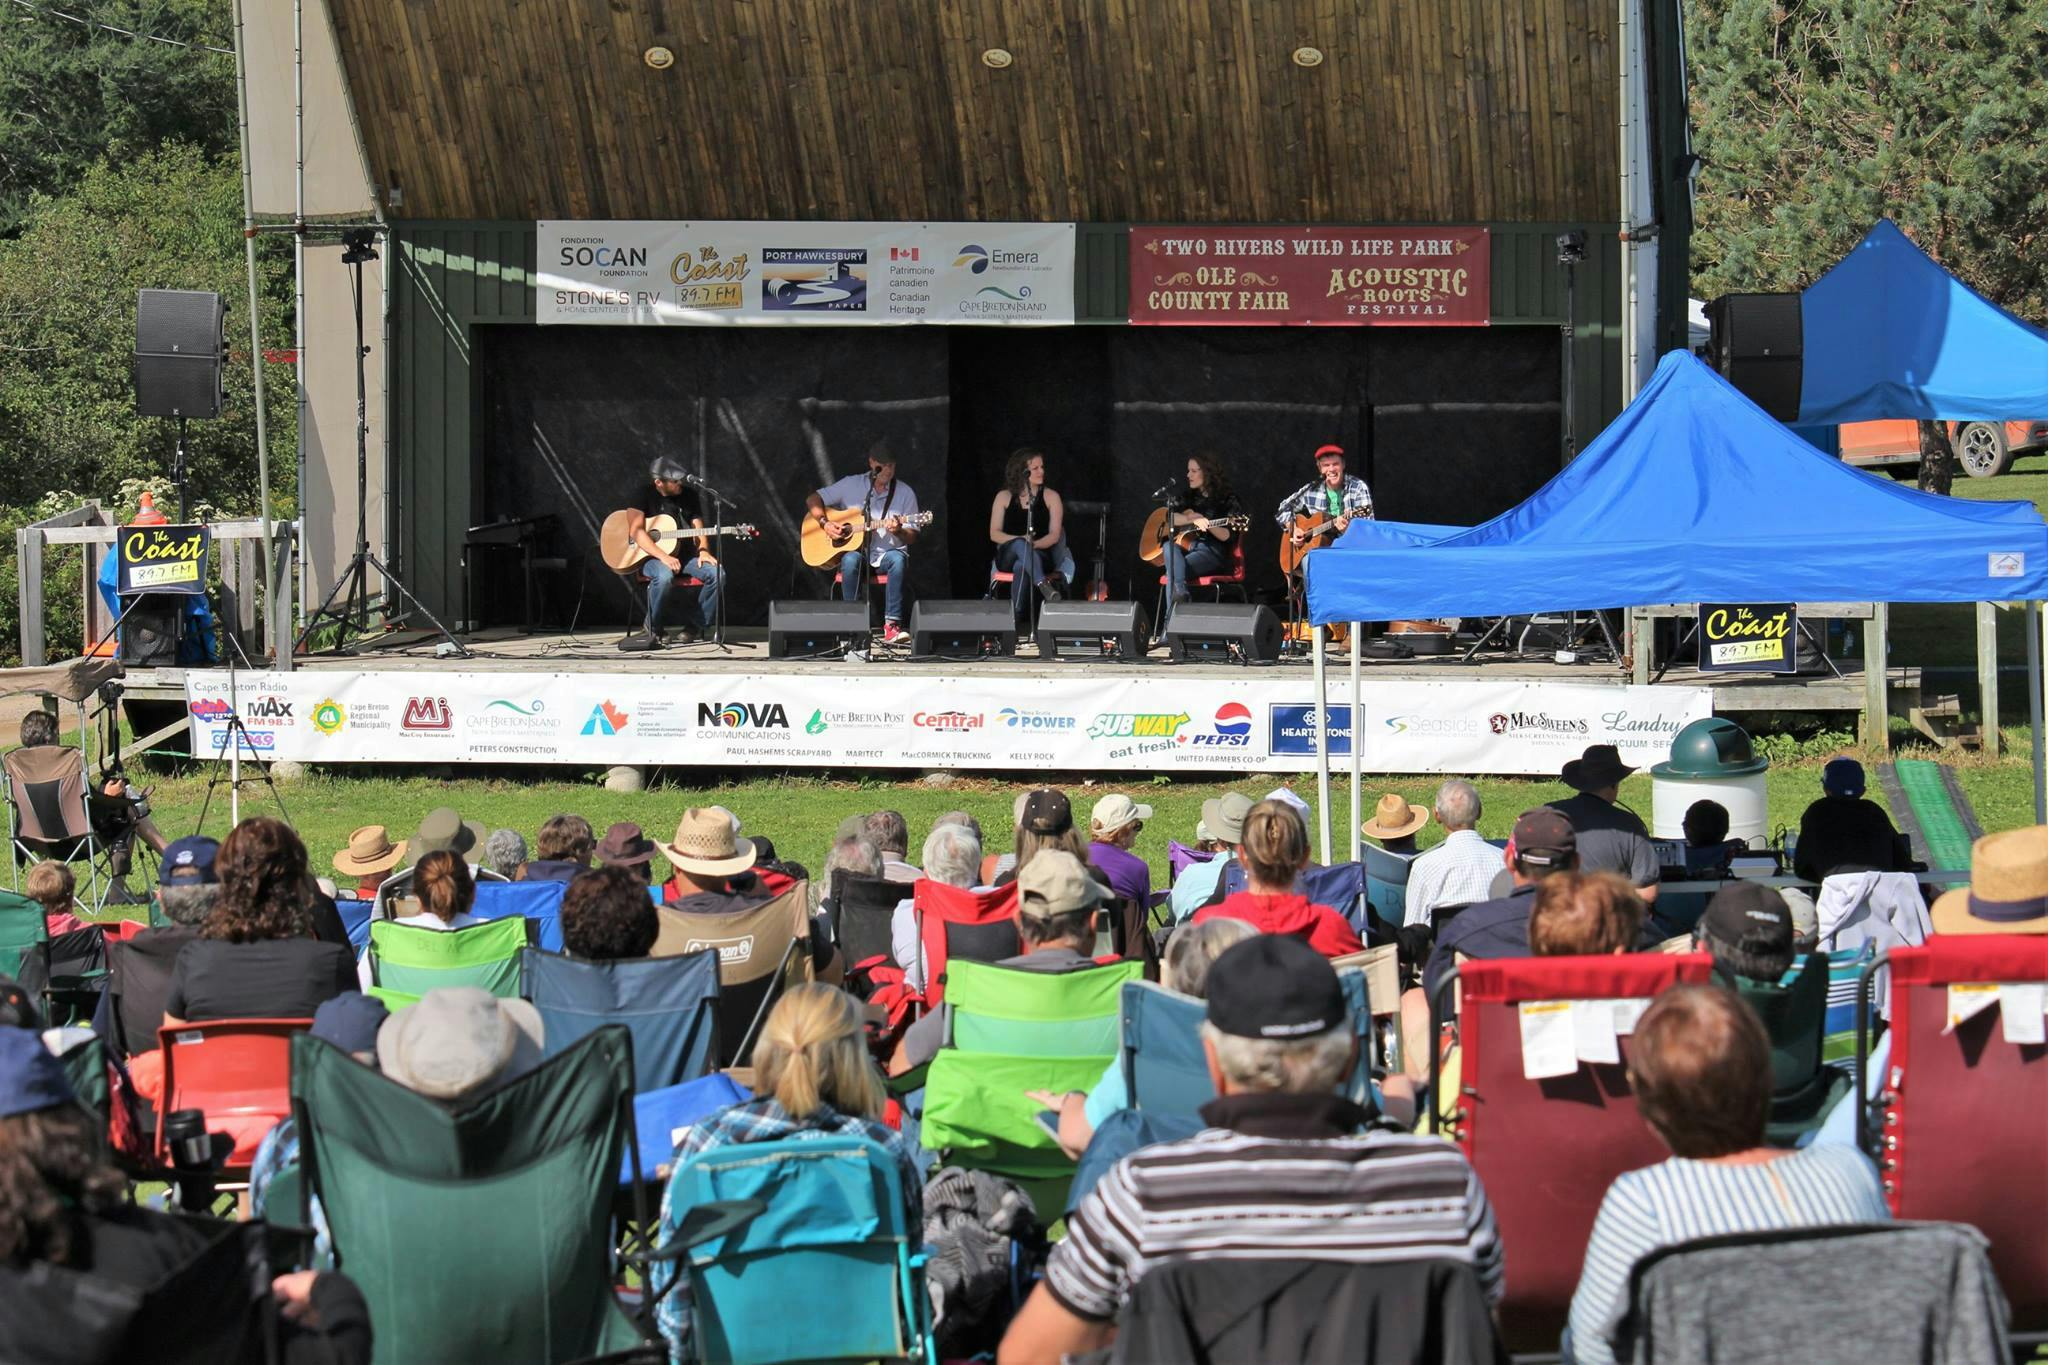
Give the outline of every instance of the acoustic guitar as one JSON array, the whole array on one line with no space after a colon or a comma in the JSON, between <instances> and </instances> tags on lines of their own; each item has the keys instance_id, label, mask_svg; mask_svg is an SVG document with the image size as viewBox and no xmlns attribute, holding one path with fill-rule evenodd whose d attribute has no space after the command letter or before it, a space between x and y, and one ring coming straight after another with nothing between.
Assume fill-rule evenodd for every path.
<instances>
[{"instance_id":1,"label":"acoustic guitar","mask_svg":"<svg viewBox=\"0 0 2048 1365\"><path fill-rule=\"evenodd\" d=\"M806 512L801 518L800 552L806 564L813 568L828 568L843 554L861 549L868 532L891 518L878 518L870 522L861 508L826 509L824 513L828 524L849 526L850 532L844 539L834 540L815 518ZM930 524L936 516L932 511L912 514L895 514L894 518L905 529L920 529Z\"/></svg>"},{"instance_id":2,"label":"acoustic guitar","mask_svg":"<svg viewBox=\"0 0 2048 1365\"><path fill-rule=\"evenodd\" d=\"M601 559L616 573L624 575L634 572L649 555L631 536L629 528L635 513L632 509L622 509L609 515L600 528L599 543ZM756 539L760 533L752 523L698 528L680 527L673 517L663 514L646 518L646 530L664 555L675 555L677 546L685 539L702 539L720 535L742 540Z\"/></svg>"},{"instance_id":3,"label":"acoustic guitar","mask_svg":"<svg viewBox=\"0 0 2048 1365\"><path fill-rule=\"evenodd\" d=\"M1307 554L1334 539L1339 532L1334 519L1326 513L1298 514L1292 522L1289 533L1282 536L1279 548L1279 562L1284 575L1291 576L1296 573ZM1306 538L1300 546L1293 543L1292 534L1295 530L1303 533Z\"/></svg>"},{"instance_id":4,"label":"acoustic guitar","mask_svg":"<svg viewBox=\"0 0 2048 1365\"><path fill-rule=\"evenodd\" d=\"M1164 506L1151 511L1141 531L1141 556L1145 563L1156 565L1164 561L1164 546L1169 538L1184 551L1191 549L1208 531L1192 526L1193 513L1172 511ZM1248 516L1243 515L1209 519L1208 528L1220 528L1239 533L1247 531L1250 525Z\"/></svg>"}]
</instances>

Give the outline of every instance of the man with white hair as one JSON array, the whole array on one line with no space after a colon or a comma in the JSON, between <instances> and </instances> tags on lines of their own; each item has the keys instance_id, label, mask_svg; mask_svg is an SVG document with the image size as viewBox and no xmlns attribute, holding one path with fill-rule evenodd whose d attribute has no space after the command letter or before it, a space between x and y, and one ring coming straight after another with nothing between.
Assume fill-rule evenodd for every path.
<instances>
[{"instance_id":1,"label":"man with white hair","mask_svg":"<svg viewBox=\"0 0 2048 1365\"><path fill-rule=\"evenodd\" d=\"M1406 888L1404 925L1432 925L1438 907L1467 905L1491 899L1490 886L1502 867L1502 854L1482 838L1477 830L1483 804L1476 788L1469 782L1455 777L1441 784L1433 801L1436 819L1447 832L1443 841L1413 860Z\"/></svg>"},{"instance_id":2,"label":"man with white hair","mask_svg":"<svg viewBox=\"0 0 2048 1365\"><path fill-rule=\"evenodd\" d=\"M925 878L935 882L964 889L977 889L977 879L982 855L980 841L968 824L948 821L934 826L923 845L921 856ZM905 981L913 991L921 991L925 987L921 945L912 897L906 896L897 904L891 918L892 955L905 974Z\"/></svg>"},{"instance_id":3,"label":"man with white hair","mask_svg":"<svg viewBox=\"0 0 2048 1365\"><path fill-rule=\"evenodd\" d=\"M1179 1256L1214 1259L1224 1275L1256 1275L1258 1266L1300 1261L1311 1247L1316 1260L1374 1266L1436 1257L1472 1265L1490 1303L1499 1301L1503 1284L1502 1253L1495 1220L1477 1176L1457 1148L1440 1140L1367 1128L1369 1112L1336 1092L1353 1070L1357 1043L1336 972L1321 955L1294 936L1265 934L1230 948L1211 966L1202 1046L1218 1097L1201 1108L1206 1130L1184 1141L1146 1147L1115 1165L1068 1219L1068 1238L1054 1249L1043 1279L1009 1329L998 1354L999 1365L1034 1365L1106 1346L1136 1283L1150 1270Z\"/></svg>"}]
</instances>

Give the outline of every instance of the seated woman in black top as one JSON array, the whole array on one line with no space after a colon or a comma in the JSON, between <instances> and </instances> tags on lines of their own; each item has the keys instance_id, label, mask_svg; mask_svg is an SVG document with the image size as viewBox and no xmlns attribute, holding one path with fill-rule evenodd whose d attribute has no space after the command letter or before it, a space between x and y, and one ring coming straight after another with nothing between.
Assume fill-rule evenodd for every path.
<instances>
[{"instance_id":1,"label":"seated woman in black top","mask_svg":"<svg viewBox=\"0 0 2048 1365\"><path fill-rule=\"evenodd\" d=\"M1073 561L1065 543L1062 501L1058 493L1046 485L1046 460L1042 451L1028 447L1012 453L1006 465L1003 490L996 495L991 508L989 534L996 547L996 569L1014 574L1010 591L1020 630L1029 624L1033 585L1045 600L1060 600L1073 574Z\"/></svg>"},{"instance_id":2,"label":"seated woman in black top","mask_svg":"<svg viewBox=\"0 0 2048 1365\"><path fill-rule=\"evenodd\" d=\"M215 863L222 887L219 901L201 928L199 939L184 946L176 959L165 1004L164 1025L224 1018L309 1018L326 999L356 988L355 962L347 946L316 940L311 907L313 893L304 846L289 827L270 817L252 817L235 826L221 846Z\"/></svg>"},{"instance_id":3,"label":"seated woman in black top","mask_svg":"<svg viewBox=\"0 0 2048 1365\"><path fill-rule=\"evenodd\" d=\"M1165 635L1175 607L1190 596L1188 584L1191 579L1227 573L1233 559L1229 544L1234 532L1214 523L1243 514L1243 507L1231 489L1217 456L1204 452L1187 460L1186 488L1169 503L1173 523L1191 525L1197 534L1190 547L1185 550L1172 538L1163 546L1167 581L1167 604L1157 634Z\"/></svg>"}]
</instances>

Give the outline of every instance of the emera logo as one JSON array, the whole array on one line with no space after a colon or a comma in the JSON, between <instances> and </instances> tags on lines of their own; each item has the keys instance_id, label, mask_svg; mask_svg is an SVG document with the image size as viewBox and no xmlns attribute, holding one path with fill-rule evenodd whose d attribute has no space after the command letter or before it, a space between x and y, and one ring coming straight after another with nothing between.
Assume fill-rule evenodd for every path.
<instances>
[{"instance_id":1,"label":"emera logo","mask_svg":"<svg viewBox=\"0 0 2048 1365\"><path fill-rule=\"evenodd\" d=\"M937 713L919 711L912 716L912 724L916 727L958 731L979 728L984 724L984 716L977 713L971 714L955 710Z\"/></svg>"},{"instance_id":2,"label":"emera logo","mask_svg":"<svg viewBox=\"0 0 2048 1365\"><path fill-rule=\"evenodd\" d=\"M1252 724L1250 708L1242 703L1232 702L1220 707L1214 716L1213 733L1180 737L1184 743L1204 747L1249 747Z\"/></svg>"},{"instance_id":3,"label":"emera logo","mask_svg":"<svg viewBox=\"0 0 2048 1365\"><path fill-rule=\"evenodd\" d=\"M1100 713L1092 720L1087 733L1090 738L1178 739L1180 728L1191 719L1186 712L1171 713Z\"/></svg>"},{"instance_id":4,"label":"emera logo","mask_svg":"<svg viewBox=\"0 0 2048 1365\"><path fill-rule=\"evenodd\" d=\"M747 703L699 703L698 725L720 728L789 728L784 707L777 702L759 705Z\"/></svg>"},{"instance_id":5,"label":"emera logo","mask_svg":"<svg viewBox=\"0 0 2048 1365\"><path fill-rule=\"evenodd\" d=\"M966 265L972 273L979 274L985 273L989 264L989 254L986 249L978 245L971 244L962 247L953 263L955 267Z\"/></svg>"},{"instance_id":6,"label":"emera logo","mask_svg":"<svg viewBox=\"0 0 2048 1365\"><path fill-rule=\"evenodd\" d=\"M629 723L629 715L619 710L608 699L595 706L580 733L586 736L594 735L615 736L625 729Z\"/></svg>"},{"instance_id":7,"label":"emera logo","mask_svg":"<svg viewBox=\"0 0 2048 1365\"><path fill-rule=\"evenodd\" d=\"M332 698L325 698L316 704L311 714L311 721L316 731L324 735L332 735L343 729L346 722L346 714L344 708Z\"/></svg>"},{"instance_id":8,"label":"emera logo","mask_svg":"<svg viewBox=\"0 0 2048 1365\"><path fill-rule=\"evenodd\" d=\"M402 712L401 728L405 730L436 731L446 731L452 729L452 711L445 697L410 697Z\"/></svg>"}]
</instances>

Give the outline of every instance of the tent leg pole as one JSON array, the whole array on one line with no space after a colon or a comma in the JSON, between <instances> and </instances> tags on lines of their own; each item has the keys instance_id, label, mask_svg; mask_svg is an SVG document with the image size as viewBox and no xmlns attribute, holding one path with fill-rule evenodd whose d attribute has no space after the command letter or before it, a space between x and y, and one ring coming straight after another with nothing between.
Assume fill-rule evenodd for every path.
<instances>
[{"instance_id":1,"label":"tent leg pole","mask_svg":"<svg viewBox=\"0 0 2048 1365\"><path fill-rule=\"evenodd\" d=\"M1351 622L1349 673L1350 762L1349 860L1357 863L1362 857L1361 811L1362 751L1361 677L1362 657L1362 622Z\"/></svg>"},{"instance_id":2,"label":"tent leg pole","mask_svg":"<svg viewBox=\"0 0 2048 1365\"><path fill-rule=\"evenodd\" d=\"M1331 773L1328 735L1329 725L1327 693L1326 654L1323 631L1311 627L1313 676L1316 717L1316 749L1318 792L1317 813L1319 824L1318 861L1327 866L1330 860L1331 829L1330 812Z\"/></svg>"},{"instance_id":3,"label":"tent leg pole","mask_svg":"<svg viewBox=\"0 0 2048 1365\"><path fill-rule=\"evenodd\" d=\"M2044 762L2043 715L2044 702L2042 665L2044 624L2039 601L2029 600L2025 607L2028 648L2029 710L2031 734L2031 753L2034 783L2034 811L2036 824L2048 824L2048 762Z\"/></svg>"},{"instance_id":4,"label":"tent leg pole","mask_svg":"<svg viewBox=\"0 0 2048 1365\"><path fill-rule=\"evenodd\" d=\"M1997 607L1989 602L1975 603L1977 668L1980 693L1980 750L1986 757L1997 758L2001 748L1998 662L1997 657Z\"/></svg>"},{"instance_id":5,"label":"tent leg pole","mask_svg":"<svg viewBox=\"0 0 2048 1365\"><path fill-rule=\"evenodd\" d=\"M1887 679L1888 644L1888 603L1875 602L1866 628L1864 642L1864 672L1865 702L1863 718L1864 743L1882 754L1889 751Z\"/></svg>"}]
</instances>

